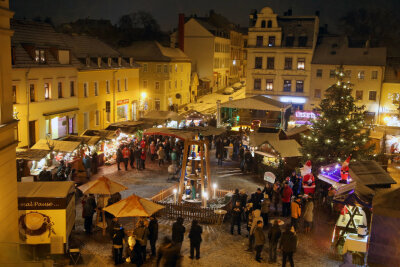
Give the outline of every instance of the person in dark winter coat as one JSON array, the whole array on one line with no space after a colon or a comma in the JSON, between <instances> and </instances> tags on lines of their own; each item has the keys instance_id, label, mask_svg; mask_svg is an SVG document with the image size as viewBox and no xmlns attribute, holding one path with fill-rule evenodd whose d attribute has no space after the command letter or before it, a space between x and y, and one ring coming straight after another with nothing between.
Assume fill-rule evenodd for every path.
<instances>
[{"instance_id":1,"label":"person in dark winter coat","mask_svg":"<svg viewBox=\"0 0 400 267\"><path fill-rule=\"evenodd\" d=\"M137 267L140 267L144 262L143 257L142 259L141 246L133 237L129 237L128 240L128 245L125 251L126 262L133 264L136 264Z\"/></svg>"},{"instance_id":2,"label":"person in dark winter coat","mask_svg":"<svg viewBox=\"0 0 400 267\"><path fill-rule=\"evenodd\" d=\"M90 179L91 175L91 166L92 162L90 156L86 154L82 160L82 162L86 172L87 179Z\"/></svg>"},{"instance_id":3,"label":"person in dark winter coat","mask_svg":"<svg viewBox=\"0 0 400 267\"><path fill-rule=\"evenodd\" d=\"M115 265L122 264L123 262L122 258L124 239L125 235L124 230L117 222L114 226L114 232L112 237L113 249L113 254Z\"/></svg>"},{"instance_id":4,"label":"person in dark winter coat","mask_svg":"<svg viewBox=\"0 0 400 267\"><path fill-rule=\"evenodd\" d=\"M121 162L123 162L123 156L121 147L118 147L117 151L116 152L116 159L118 170L121 170L120 165Z\"/></svg>"},{"instance_id":5,"label":"person in dark winter coat","mask_svg":"<svg viewBox=\"0 0 400 267\"><path fill-rule=\"evenodd\" d=\"M273 263L276 262L277 248L281 235L281 231L278 222L278 220L274 220L273 226L272 227L269 231L268 233L269 245L269 263Z\"/></svg>"},{"instance_id":6,"label":"person in dark winter coat","mask_svg":"<svg viewBox=\"0 0 400 267\"><path fill-rule=\"evenodd\" d=\"M232 214L231 229L231 233L233 236L234 232L234 226L237 225L237 229L239 236L241 233L241 217L243 210L243 209L241 206L239 201L236 201L235 205L232 210Z\"/></svg>"},{"instance_id":7,"label":"person in dark winter coat","mask_svg":"<svg viewBox=\"0 0 400 267\"><path fill-rule=\"evenodd\" d=\"M156 242L158 239L158 222L154 214L153 216L150 216L150 221L148 226L149 232L149 238L151 249L152 254L151 255L152 257L156 256Z\"/></svg>"},{"instance_id":8,"label":"person in dark winter coat","mask_svg":"<svg viewBox=\"0 0 400 267\"><path fill-rule=\"evenodd\" d=\"M157 263L156 267L157 266L166 267L179 267L180 265L180 247L177 247L179 246L173 244L171 240L167 237L164 237L163 243L160 246L158 250Z\"/></svg>"},{"instance_id":9,"label":"person in dark winter coat","mask_svg":"<svg viewBox=\"0 0 400 267\"><path fill-rule=\"evenodd\" d=\"M182 217L178 217L176 222L173 223L172 228L172 241L179 249L179 254L181 249L183 240L184 240L184 234L186 230L184 226L183 225L184 220Z\"/></svg>"},{"instance_id":10,"label":"person in dark winter coat","mask_svg":"<svg viewBox=\"0 0 400 267\"><path fill-rule=\"evenodd\" d=\"M135 228L134 233L136 241L137 242L138 242L141 248L142 257L143 261L146 261L146 252L147 242L149 234L149 230L148 229L145 225L143 220L140 220L138 224L138 227Z\"/></svg>"},{"instance_id":11,"label":"person in dark winter coat","mask_svg":"<svg viewBox=\"0 0 400 267\"><path fill-rule=\"evenodd\" d=\"M261 252L265 243L265 236L263 230L263 223L260 219L258 222L257 220L257 225L254 231L254 242L256 253L256 258L255 256L256 261L261 262Z\"/></svg>"},{"instance_id":12,"label":"person in dark winter coat","mask_svg":"<svg viewBox=\"0 0 400 267\"><path fill-rule=\"evenodd\" d=\"M140 158L141 154L141 150L140 146L137 146L134 151L134 157L136 160L136 166L137 170L140 170L141 168L141 160Z\"/></svg>"},{"instance_id":13,"label":"person in dark winter coat","mask_svg":"<svg viewBox=\"0 0 400 267\"><path fill-rule=\"evenodd\" d=\"M93 216L95 212L96 207L97 207L94 195L90 194L88 198L86 200L83 207L84 226L86 234L91 234L92 226Z\"/></svg>"},{"instance_id":14,"label":"person in dark winter coat","mask_svg":"<svg viewBox=\"0 0 400 267\"><path fill-rule=\"evenodd\" d=\"M294 267L293 256L296 250L297 244L297 237L295 233L294 232L294 227L287 225L286 230L282 235L279 247L282 251L282 267L286 267L286 261L289 260L291 267Z\"/></svg>"},{"instance_id":15,"label":"person in dark winter coat","mask_svg":"<svg viewBox=\"0 0 400 267\"><path fill-rule=\"evenodd\" d=\"M199 225L197 220L193 220L192 223L192 225L189 233L190 245L190 258L193 259L194 257L194 250L196 250L196 259L199 259L200 257L200 246L202 239L201 237L202 233L202 227Z\"/></svg>"},{"instance_id":16,"label":"person in dark winter coat","mask_svg":"<svg viewBox=\"0 0 400 267\"><path fill-rule=\"evenodd\" d=\"M135 157L134 150L133 146L130 146L129 149L130 153L129 160L131 169L134 169L134 165Z\"/></svg>"},{"instance_id":17,"label":"person in dark winter coat","mask_svg":"<svg viewBox=\"0 0 400 267\"><path fill-rule=\"evenodd\" d=\"M257 188L257 191L251 195L251 197L249 201L251 203L253 203L253 208L256 209L261 209L261 202L264 198L264 196L260 188Z\"/></svg>"},{"instance_id":18,"label":"person in dark winter coat","mask_svg":"<svg viewBox=\"0 0 400 267\"><path fill-rule=\"evenodd\" d=\"M231 201L232 205L235 205L238 200L240 203L240 198L239 189L235 189L235 192L232 196Z\"/></svg>"}]
</instances>

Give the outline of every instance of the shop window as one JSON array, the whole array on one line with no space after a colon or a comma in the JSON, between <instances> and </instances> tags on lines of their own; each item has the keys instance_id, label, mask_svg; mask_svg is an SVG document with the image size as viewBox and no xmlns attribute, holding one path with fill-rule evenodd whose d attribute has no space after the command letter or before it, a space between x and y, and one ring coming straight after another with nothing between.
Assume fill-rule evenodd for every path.
<instances>
[{"instance_id":1,"label":"shop window","mask_svg":"<svg viewBox=\"0 0 400 267\"><path fill-rule=\"evenodd\" d=\"M257 36L256 39L256 47L262 47L263 45L263 36Z\"/></svg>"},{"instance_id":2,"label":"shop window","mask_svg":"<svg viewBox=\"0 0 400 267\"><path fill-rule=\"evenodd\" d=\"M305 58L298 58L297 65L297 69L300 70L304 70L305 68Z\"/></svg>"},{"instance_id":3,"label":"shop window","mask_svg":"<svg viewBox=\"0 0 400 267\"><path fill-rule=\"evenodd\" d=\"M63 82L58 82L58 98L63 98L62 83Z\"/></svg>"},{"instance_id":4,"label":"shop window","mask_svg":"<svg viewBox=\"0 0 400 267\"><path fill-rule=\"evenodd\" d=\"M51 99L51 90L50 83L44 83L44 96L45 100L47 100Z\"/></svg>"},{"instance_id":5,"label":"shop window","mask_svg":"<svg viewBox=\"0 0 400 267\"><path fill-rule=\"evenodd\" d=\"M109 80L106 80L106 93L109 94L110 94L110 84Z\"/></svg>"},{"instance_id":6,"label":"shop window","mask_svg":"<svg viewBox=\"0 0 400 267\"><path fill-rule=\"evenodd\" d=\"M335 78L336 74L336 71L332 69L331 69L329 73L329 78Z\"/></svg>"},{"instance_id":7,"label":"shop window","mask_svg":"<svg viewBox=\"0 0 400 267\"><path fill-rule=\"evenodd\" d=\"M155 82L155 89L158 90L160 89L160 82L156 81L158 82Z\"/></svg>"},{"instance_id":8,"label":"shop window","mask_svg":"<svg viewBox=\"0 0 400 267\"><path fill-rule=\"evenodd\" d=\"M124 87L125 91L128 91L128 82L126 77L124 80Z\"/></svg>"},{"instance_id":9,"label":"shop window","mask_svg":"<svg viewBox=\"0 0 400 267\"><path fill-rule=\"evenodd\" d=\"M271 79L267 79L266 82L266 91L273 91L273 80Z\"/></svg>"},{"instance_id":10,"label":"shop window","mask_svg":"<svg viewBox=\"0 0 400 267\"><path fill-rule=\"evenodd\" d=\"M85 99L87 97L88 97L89 94L88 89L88 83L85 82L83 85L84 86L83 90L84 89L83 91Z\"/></svg>"},{"instance_id":11,"label":"shop window","mask_svg":"<svg viewBox=\"0 0 400 267\"><path fill-rule=\"evenodd\" d=\"M261 79L254 79L254 90L261 90Z\"/></svg>"},{"instance_id":12,"label":"shop window","mask_svg":"<svg viewBox=\"0 0 400 267\"><path fill-rule=\"evenodd\" d=\"M316 98L320 99L321 97L321 89L315 89L314 92L314 98Z\"/></svg>"},{"instance_id":13,"label":"shop window","mask_svg":"<svg viewBox=\"0 0 400 267\"><path fill-rule=\"evenodd\" d=\"M35 84L30 84L30 102L35 102L36 98L35 91Z\"/></svg>"},{"instance_id":14,"label":"shop window","mask_svg":"<svg viewBox=\"0 0 400 267\"><path fill-rule=\"evenodd\" d=\"M290 70L292 69L292 65L293 61L292 57L285 57L285 62L284 69L286 70Z\"/></svg>"},{"instance_id":15,"label":"shop window","mask_svg":"<svg viewBox=\"0 0 400 267\"><path fill-rule=\"evenodd\" d=\"M358 91L357 89L356 93L355 97L356 95L356 100L362 100L363 98L363 91L359 90Z\"/></svg>"},{"instance_id":16,"label":"shop window","mask_svg":"<svg viewBox=\"0 0 400 267\"><path fill-rule=\"evenodd\" d=\"M291 90L292 83L291 80L284 80L284 84L283 89L284 92L290 92Z\"/></svg>"},{"instance_id":17,"label":"shop window","mask_svg":"<svg viewBox=\"0 0 400 267\"><path fill-rule=\"evenodd\" d=\"M156 68L157 73L160 73L161 71L161 65L158 64Z\"/></svg>"},{"instance_id":18,"label":"shop window","mask_svg":"<svg viewBox=\"0 0 400 267\"><path fill-rule=\"evenodd\" d=\"M148 70L148 65L149 64L145 63L143 65L143 72L147 72Z\"/></svg>"},{"instance_id":19,"label":"shop window","mask_svg":"<svg viewBox=\"0 0 400 267\"><path fill-rule=\"evenodd\" d=\"M12 87L12 89L13 103L16 104L17 102L17 88L14 84Z\"/></svg>"},{"instance_id":20,"label":"shop window","mask_svg":"<svg viewBox=\"0 0 400 267\"><path fill-rule=\"evenodd\" d=\"M120 92L121 92L121 89L120 80L117 80L117 91Z\"/></svg>"},{"instance_id":21,"label":"shop window","mask_svg":"<svg viewBox=\"0 0 400 267\"><path fill-rule=\"evenodd\" d=\"M297 80L296 83L296 92L302 93L304 90L304 81L302 80Z\"/></svg>"},{"instance_id":22,"label":"shop window","mask_svg":"<svg viewBox=\"0 0 400 267\"><path fill-rule=\"evenodd\" d=\"M74 81L70 81L70 96L73 97L75 96L75 85Z\"/></svg>"},{"instance_id":23,"label":"shop window","mask_svg":"<svg viewBox=\"0 0 400 267\"><path fill-rule=\"evenodd\" d=\"M363 71L359 71L358 74L358 79L363 80L365 77L365 72Z\"/></svg>"},{"instance_id":24,"label":"shop window","mask_svg":"<svg viewBox=\"0 0 400 267\"><path fill-rule=\"evenodd\" d=\"M376 101L377 91L369 91L369 100L374 101Z\"/></svg>"},{"instance_id":25,"label":"shop window","mask_svg":"<svg viewBox=\"0 0 400 267\"><path fill-rule=\"evenodd\" d=\"M269 36L268 41L268 46L270 47L274 47L275 45L275 40L276 40L275 36Z\"/></svg>"},{"instance_id":26,"label":"shop window","mask_svg":"<svg viewBox=\"0 0 400 267\"><path fill-rule=\"evenodd\" d=\"M255 69L262 69L262 57L255 57Z\"/></svg>"},{"instance_id":27,"label":"shop window","mask_svg":"<svg viewBox=\"0 0 400 267\"><path fill-rule=\"evenodd\" d=\"M274 69L274 57L267 57L267 69Z\"/></svg>"},{"instance_id":28,"label":"shop window","mask_svg":"<svg viewBox=\"0 0 400 267\"><path fill-rule=\"evenodd\" d=\"M371 75L371 79L377 79L378 77L378 71L372 71Z\"/></svg>"},{"instance_id":29,"label":"shop window","mask_svg":"<svg viewBox=\"0 0 400 267\"><path fill-rule=\"evenodd\" d=\"M322 78L322 76L323 70L321 69L317 69L316 76L316 77L321 78Z\"/></svg>"}]
</instances>

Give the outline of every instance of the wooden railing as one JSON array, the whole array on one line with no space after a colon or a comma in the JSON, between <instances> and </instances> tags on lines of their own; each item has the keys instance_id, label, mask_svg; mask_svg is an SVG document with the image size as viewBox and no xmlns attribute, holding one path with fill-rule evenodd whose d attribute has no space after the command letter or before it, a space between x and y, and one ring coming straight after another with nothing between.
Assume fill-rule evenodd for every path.
<instances>
[{"instance_id":1,"label":"wooden railing","mask_svg":"<svg viewBox=\"0 0 400 267\"><path fill-rule=\"evenodd\" d=\"M164 190L162 190L151 198L152 201L155 202L160 202L164 200L170 196L174 194L173 190L178 188L178 184L176 184Z\"/></svg>"}]
</instances>

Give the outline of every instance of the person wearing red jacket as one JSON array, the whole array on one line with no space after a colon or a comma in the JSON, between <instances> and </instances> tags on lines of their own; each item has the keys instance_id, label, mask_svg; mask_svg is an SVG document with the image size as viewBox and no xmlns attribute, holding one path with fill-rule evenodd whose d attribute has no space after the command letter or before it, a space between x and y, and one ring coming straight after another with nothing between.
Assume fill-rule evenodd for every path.
<instances>
[{"instance_id":1,"label":"person wearing red jacket","mask_svg":"<svg viewBox=\"0 0 400 267\"><path fill-rule=\"evenodd\" d=\"M292 189L290 188L287 182L285 182L284 185L284 187L282 191L282 216L284 217L288 217L290 214L290 204L293 193Z\"/></svg>"},{"instance_id":2,"label":"person wearing red jacket","mask_svg":"<svg viewBox=\"0 0 400 267\"><path fill-rule=\"evenodd\" d=\"M141 160L141 166L144 171L145 167L146 153L144 149L142 149L140 158Z\"/></svg>"},{"instance_id":3,"label":"person wearing red jacket","mask_svg":"<svg viewBox=\"0 0 400 267\"><path fill-rule=\"evenodd\" d=\"M125 145L122 151L123 159L125 167L126 172L128 170L128 166L130 155L130 151L128 147L126 146Z\"/></svg>"}]
</instances>

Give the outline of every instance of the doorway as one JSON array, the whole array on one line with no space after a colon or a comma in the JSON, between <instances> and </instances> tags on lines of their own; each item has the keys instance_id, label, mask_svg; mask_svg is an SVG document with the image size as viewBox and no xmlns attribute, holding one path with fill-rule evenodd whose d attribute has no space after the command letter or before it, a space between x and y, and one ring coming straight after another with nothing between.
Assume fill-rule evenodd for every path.
<instances>
[{"instance_id":1,"label":"doorway","mask_svg":"<svg viewBox=\"0 0 400 267\"><path fill-rule=\"evenodd\" d=\"M37 121L29 121L29 147L32 147L36 142L36 125Z\"/></svg>"}]
</instances>

